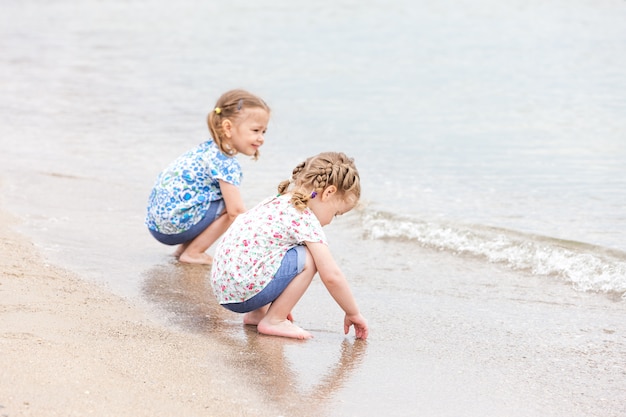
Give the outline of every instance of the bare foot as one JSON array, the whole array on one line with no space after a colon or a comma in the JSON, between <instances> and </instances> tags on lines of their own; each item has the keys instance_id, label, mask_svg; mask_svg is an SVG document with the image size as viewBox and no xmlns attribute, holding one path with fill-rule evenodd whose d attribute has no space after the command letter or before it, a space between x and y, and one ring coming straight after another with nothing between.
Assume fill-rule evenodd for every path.
<instances>
[{"instance_id":1,"label":"bare foot","mask_svg":"<svg viewBox=\"0 0 626 417\"><path fill-rule=\"evenodd\" d=\"M247 325L258 325L260 321L264 318L267 312L267 305L265 307L246 313L243 318L243 323ZM287 318L290 322L294 321L291 313L289 313Z\"/></svg>"},{"instance_id":2,"label":"bare foot","mask_svg":"<svg viewBox=\"0 0 626 417\"><path fill-rule=\"evenodd\" d=\"M211 265L213 259L209 254L203 253L196 255L191 255L185 252L184 252L179 256L178 260L183 263Z\"/></svg>"},{"instance_id":3,"label":"bare foot","mask_svg":"<svg viewBox=\"0 0 626 417\"><path fill-rule=\"evenodd\" d=\"M174 257L178 259L183 253L187 248L189 246L189 242L188 242L178 245L178 246L173 254Z\"/></svg>"},{"instance_id":4,"label":"bare foot","mask_svg":"<svg viewBox=\"0 0 626 417\"><path fill-rule=\"evenodd\" d=\"M264 334L269 335L286 337L298 339L309 339L313 337L313 335L286 319L271 324L269 320L263 319L258 323L257 328L258 332Z\"/></svg>"},{"instance_id":5,"label":"bare foot","mask_svg":"<svg viewBox=\"0 0 626 417\"><path fill-rule=\"evenodd\" d=\"M258 325L265 315L264 311L262 312L258 310L254 310L245 314L243 318L243 323L247 325Z\"/></svg>"}]
</instances>

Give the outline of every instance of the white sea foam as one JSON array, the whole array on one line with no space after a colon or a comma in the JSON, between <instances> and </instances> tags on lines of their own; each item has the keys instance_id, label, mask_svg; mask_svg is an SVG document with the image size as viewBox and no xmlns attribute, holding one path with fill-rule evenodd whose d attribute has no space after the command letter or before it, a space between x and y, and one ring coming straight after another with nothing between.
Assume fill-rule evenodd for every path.
<instances>
[{"instance_id":1,"label":"white sea foam","mask_svg":"<svg viewBox=\"0 0 626 417\"><path fill-rule=\"evenodd\" d=\"M502 263L515 270L524 270L540 276L557 276L570 283L576 290L617 294L626 299L626 254L620 252L578 242L566 241L548 237L526 234L515 231L478 225L456 224L447 222L427 221L415 218L403 218L380 212L371 212L363 214L363 225L368 237L374 239L400 239L414 241L423 246L455 253L479 257L495 263Z\"/></svg>"}]
</instances>

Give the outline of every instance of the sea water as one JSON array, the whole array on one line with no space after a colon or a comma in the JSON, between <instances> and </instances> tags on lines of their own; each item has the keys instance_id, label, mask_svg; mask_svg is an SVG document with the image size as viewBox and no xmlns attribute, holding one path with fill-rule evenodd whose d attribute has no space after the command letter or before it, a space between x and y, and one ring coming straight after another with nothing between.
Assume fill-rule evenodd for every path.
<instances>
[{"instance_id":1,"label":"sea water","mask_svg":"<svg viewBox=\"0 0 626 417\"><path fill-rule=\"evenodd\" d=\"M77 228L72 239L82 240L93 226L89 220L105 209L107 230L92 230L94 235L108 232L125 236L127 226L116 215L132 218L132 226L142 223L144 199L158 171L179 154L208 137L204 119L219 95L229 88L244 87L264 97L274 111L261 162L245 164L246 199L251 203L270 193L301 159L324 150L341 150L354 157L362 175L364 202L358 211L366 239L407 240L421 246L479 258L543 276L557 276L576 290L623 294L626 290L626 95L624 7L620 2L498 2L485 0L477 4L468 2L350 1L305 4L277 1L251 6L244 2L94 2L4 2L2 42L2 173L25 183L3 192L6 204L18 204L21 212L49 228L54 222ZM58 180L80 178L86 188L77 195L64 188L35 201L20 190L42 180L41 175ZM97 253L94 239L84 249Z\"/></svg>"},{"instance_id":2,"label":"sea water","mask_svg":"<svg viewBox=\"0 0 626 417\"><path fill-rule=\"evenodd\" d=\"M626 7L620 1L344 1L302 3L277 0L258 2L57 0L53 2L6 0L0 18L0 185L3 207L19 216L22 231L54 262L59 262L127 297L143 298L161 268L171 268L170 250L151 239L143 224L145 205L155 177L174 158L209 137L204 118L224 90L243 87L263 97L273 110L270 125L258 162L240 156L244 169L243 197L249 207L272 193L302 159L325 150L343 151L356 159L363 185L361 206L328 226L330 241L377 330L379 345L369 348L369 367L381 360L381 367L437 375L437 370L419 361L410 365L400 359L413 358L416 352L397 347L401 334L415 345L444 329L451 329L469 300L495 303L494 310L468 309L474 323L464 328L469 339L489 326L492 346L472 345L466 354L512 343L496 333L507 306L518 302L522 306L508 317L520 326L516 334L546 330L530 305L552 306L546 323L561 323L573 340L620 339L619 320L626 292L626 98ZM581 325L566 320L583 312L607 331L598 336L576 334ZM423 397L393 383L385 394L405 395L405 416ZM421 350L420 357L457 341L434 338ZM610 384L591 378L587 390L606 388L624 376L607 373ZM436 394L444 399L468 384L463 379ZM418 316L433 319L421 322L423 332L409 331ZM369 389L354 382L345 389L360 394ZM393 349L400 364L387 364L388 349ZM480 386L486 391L497 388L496 379ZM311 292L321 297L322 290L314 285ZM608 396L619 403L619 391ZM516 367L521 382L527 375Z\"/></svg>"}]
</instances>

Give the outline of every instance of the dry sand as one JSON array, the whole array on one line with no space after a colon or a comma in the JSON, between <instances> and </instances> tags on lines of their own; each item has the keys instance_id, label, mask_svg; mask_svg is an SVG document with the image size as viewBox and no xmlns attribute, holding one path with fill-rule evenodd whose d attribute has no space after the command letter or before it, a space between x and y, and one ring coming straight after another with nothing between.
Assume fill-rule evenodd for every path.
<instances>
[{"instance_id":1,"label":"dry sand","mask_svg":"<svg viewBox=\"0 0 626 417\"><path fill-rule=\"evenodd\" d=\"M0 367L0 416L175 416L276 416L281 414L249 385L230 372L224 361L231 354L225 345L207 343L207 338L166 328L150 321L139 307L73 275L69 272L47 264L30 243L10 229L14 221L6 214L0 214Z\"/></svg>"}]
</instances>

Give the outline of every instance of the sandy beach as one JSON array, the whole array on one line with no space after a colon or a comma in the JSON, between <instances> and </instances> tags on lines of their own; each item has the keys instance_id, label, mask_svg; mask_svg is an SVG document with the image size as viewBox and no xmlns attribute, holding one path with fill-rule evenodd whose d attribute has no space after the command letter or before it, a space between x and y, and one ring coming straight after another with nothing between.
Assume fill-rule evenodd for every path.
<instances>
[{"instance_id":1,"label":"sandy beach","mask_svg":"<svg viewBox=\"0 0 626 417\"><path fill-rule=\"evenodd\" d=\"M390 293L366 294L361 298L372 320L372 340L361 342L340 334L340 317L320 282L315 280L297 312L298 322L315 334L315 339L305 342L258 335L253 327L242 325L239 317L216 304L206 283L206 270L172 263L158 264L144 274L143 296L149 303L123 298L64 269L50 265L33 244L13 230L17 220L3 213L0 217L0 365L4 373L0 381L0 416L357 416L375 416L387 412L400 416L622 416L624 411L623 322L620 310L607 310L607 300L596 297L563 296L563 286L557 283L540 292L534 281L514 280L509 288L481 282L470 261L460 275L456 266L446 267L438 257L421 257L419 271L441 269L431 277L416 272L411 264L391 264L371 272ZM423 291L416 300L406 295L392 273L385 277L385 267L415 276L422 276ZM356 263L367 254L357 252L351 261L340 248L339 260L354 272L357 293L362 275ZM384 265L382 259L390 259L389 247L380 242L370 256L373 265ZM405 306L398 311L387 307L393 302ZM479 292L461 294L470 290L468 278Z\"/></svg>"},{"instance_id":2,"label":"sandy beach","mask_svg":"<svg viewBox=\"0 0 626 417\"><path fill-rule=\"evenodd\" d=\"M68 271L46 264L31 244L10 229L13 219L2 213L0 217L0 366L2 370L0 381L0 416L23 416L201 416L275 416L280 414L224 364L224 359L233 354L217 344L210 344L206 338L163 328L149 321L139 308L93 284L83 281Z\"/></svg>"}]
</instances>

